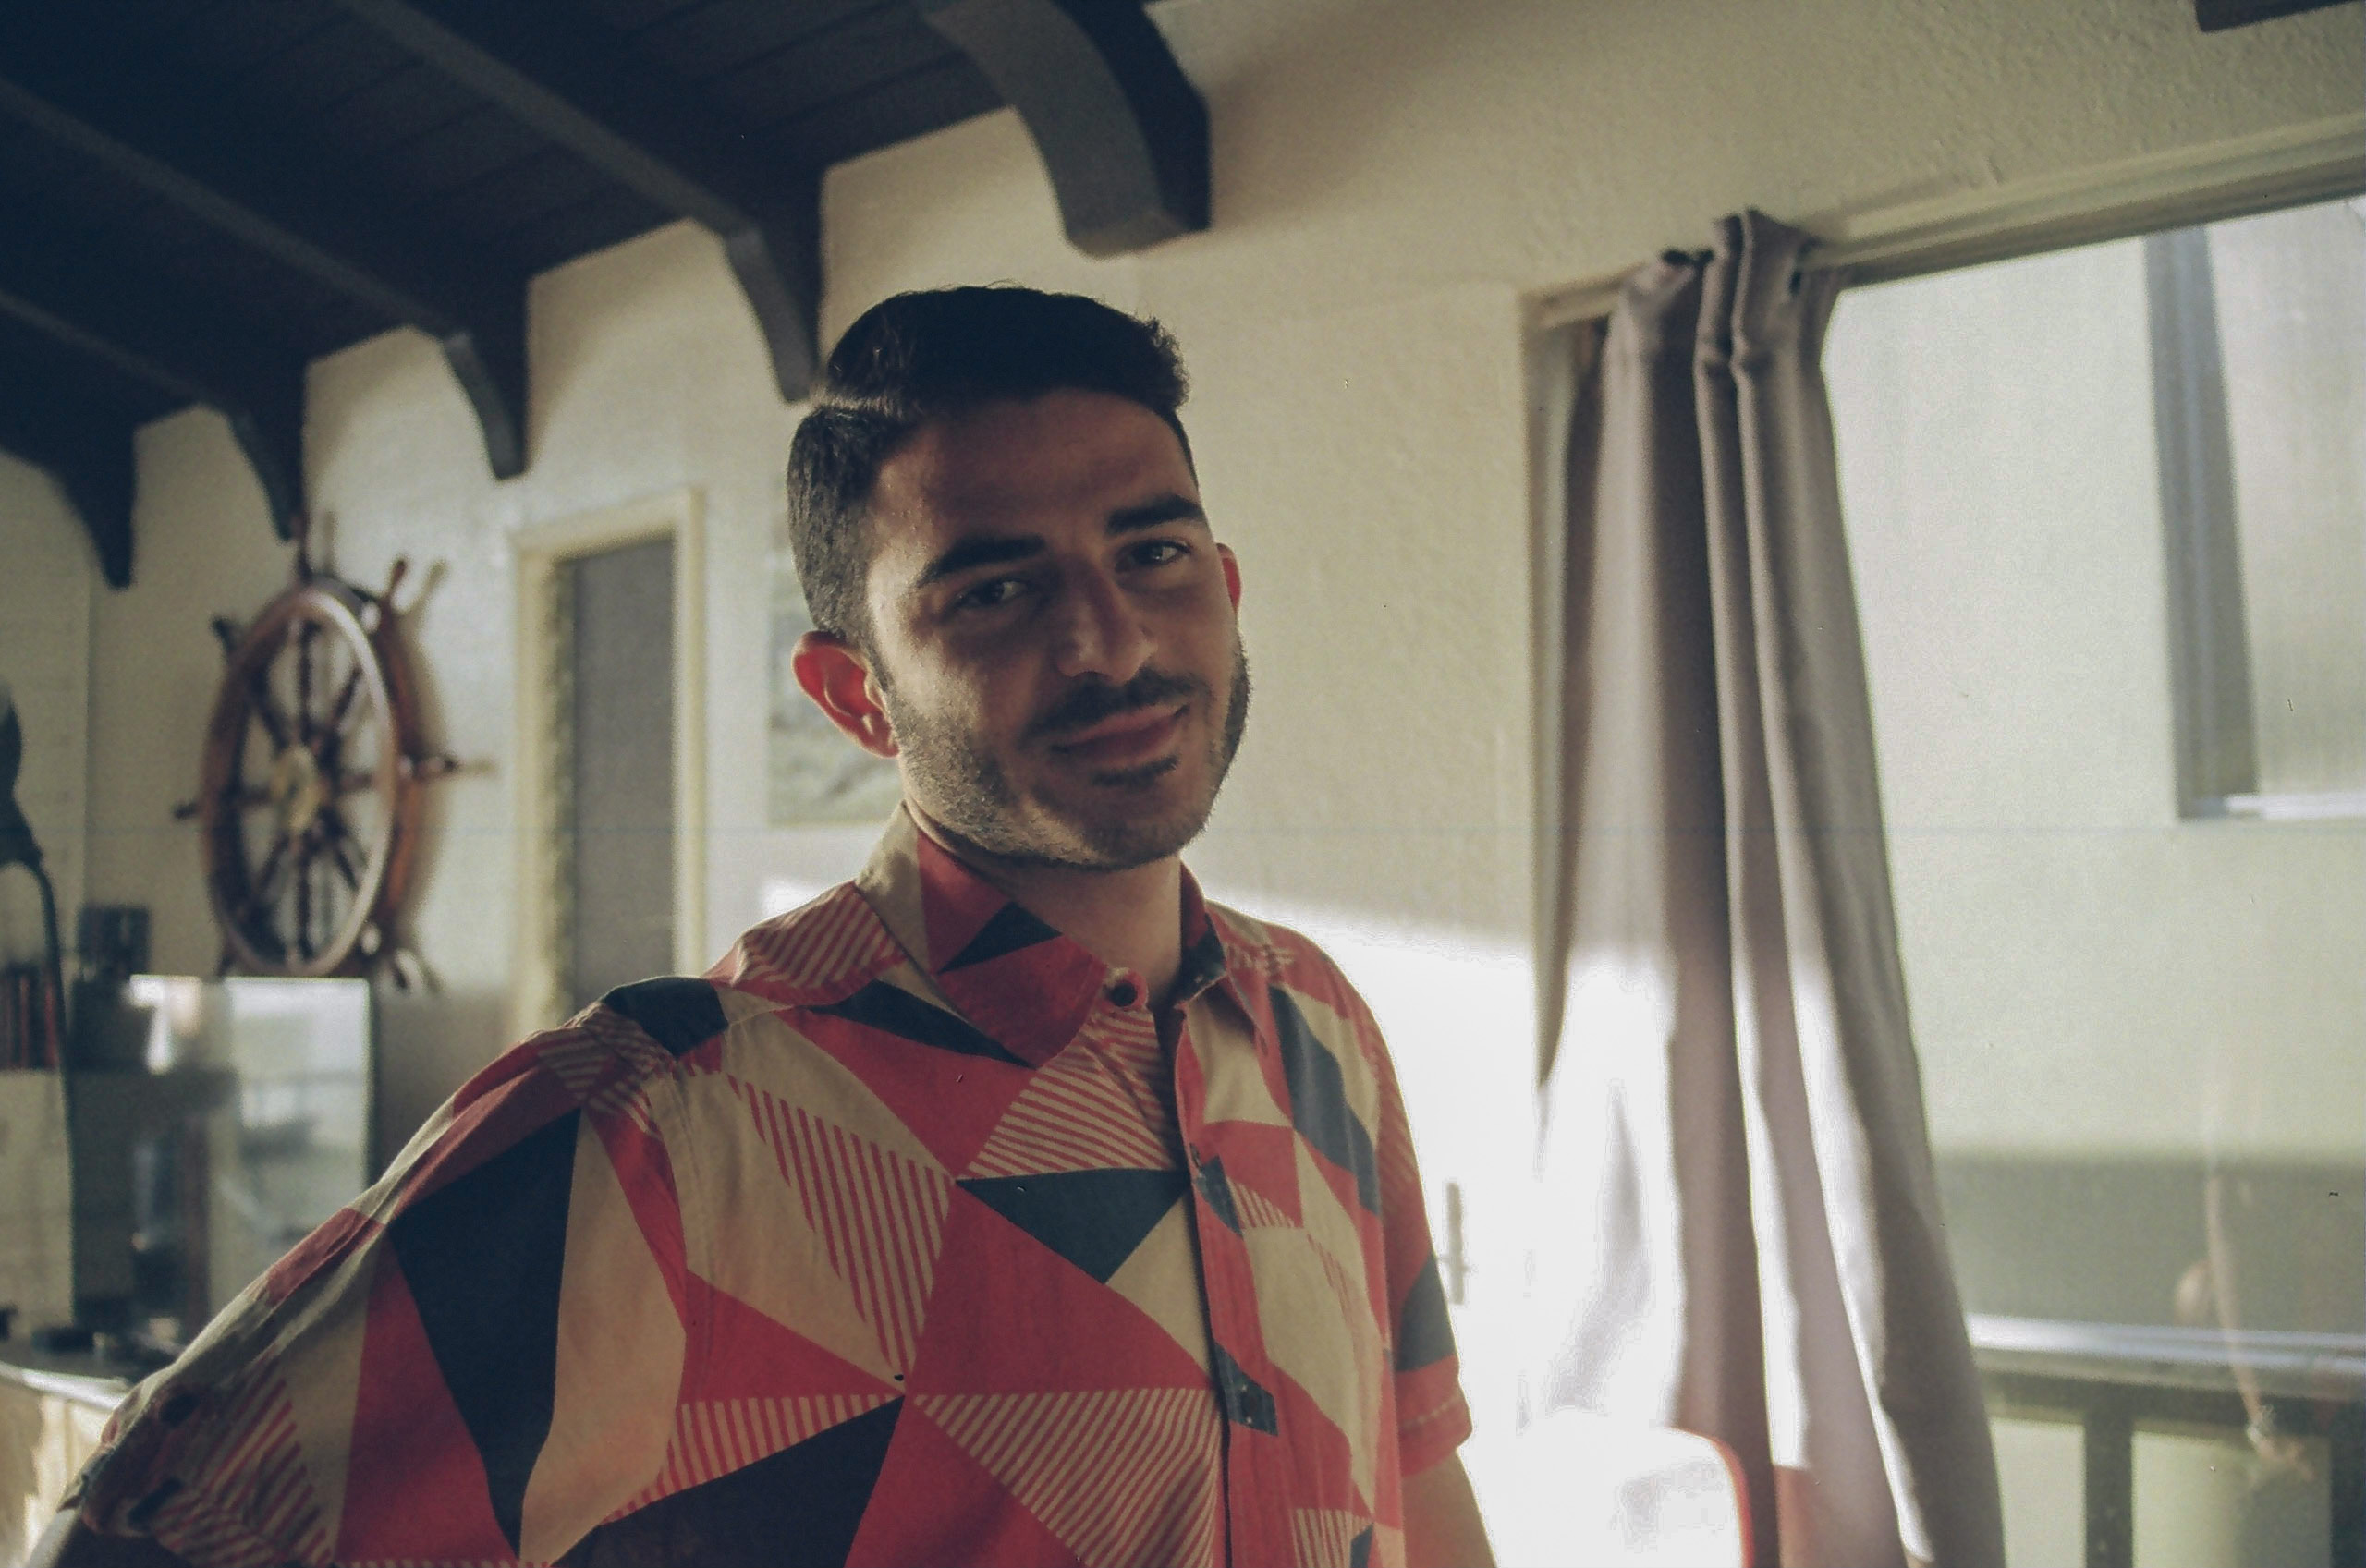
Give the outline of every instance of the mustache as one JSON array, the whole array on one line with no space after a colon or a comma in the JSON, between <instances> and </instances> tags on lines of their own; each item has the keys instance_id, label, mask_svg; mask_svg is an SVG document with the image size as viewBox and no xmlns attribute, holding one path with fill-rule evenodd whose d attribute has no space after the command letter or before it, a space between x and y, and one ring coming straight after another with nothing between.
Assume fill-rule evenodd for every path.
<instances>
[{"instance_id":1,"label":"mustache","mask_svg":"<svg viewBox=\"0 0 2366 1568\"><path fill-rule=\"evenodd\" d=\"M1021 739L1031 741L1079 732L1119 714L1207 695L1206 683L1193 676L1145 668L1122 686L1099 680L1077 687L1028 726Z\"/></svg>"}]
</instances>

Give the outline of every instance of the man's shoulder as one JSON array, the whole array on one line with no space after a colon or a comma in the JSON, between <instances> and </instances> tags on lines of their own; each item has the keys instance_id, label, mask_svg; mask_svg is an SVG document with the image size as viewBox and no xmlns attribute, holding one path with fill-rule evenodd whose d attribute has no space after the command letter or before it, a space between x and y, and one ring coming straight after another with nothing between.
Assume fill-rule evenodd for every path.
<instances>
[{"instance_id":1,"label":"man's shoulder","mask_svg":"<svg viewBox=\"0 0 2366 1568\"><path fill-rule=\"evenodd\" d=\"M685 1058L713 1044L746 1019L799 1007L825 1007L846 999L896 963L902 954L854 883L841 883L795 909L773 917L744 931L724 956L702 976L665 976L614 988L559 1029L525 1043L543 1053L570 1037L605 1055L640 1057L652 1063Z\"/></svg>"},{"instance_id":2,"label":"man's shoulder","mask_svg":"<svg viewBox=\"0 0 2366 1568\"><path fill-rule=\"evenodd\" d=\"M903 958L903 951L855 882L835 885L804 905L767 919L743 932L729 950L703 977L733 1020L748 1012L791 1006L828 1006L846 999Z\"/></svg>"},{"instance_id":3,"label":"man's shoulder","mask_svg":"<svg viewBox=\"0 0 2366 1568\"><path fill-rule=\"evenodd\" d=\"M1339 966L1317 942L1293 928L1250 916L1210 900L1206 906L1211 922L1226 946L1228 971L1238 984L1281 989L1298 997L1314 1000L1370 1028L1369 1008Z\"/></svg>"}]
</instances>

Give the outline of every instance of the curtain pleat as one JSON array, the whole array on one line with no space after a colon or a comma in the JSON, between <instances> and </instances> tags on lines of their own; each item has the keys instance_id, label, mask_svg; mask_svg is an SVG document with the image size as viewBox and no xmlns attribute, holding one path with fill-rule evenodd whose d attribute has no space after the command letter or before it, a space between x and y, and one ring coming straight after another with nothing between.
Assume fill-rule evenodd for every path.
<instances>
[{"instance_id":1,"label":"curtain pleat","mask_svg":"<svg viewBox=\"0 0 2366 1568\"><path fill-rule=\"evenodd\" d=\"M1541 1239L1533 1290L1543 1339L1531 1410L1576 1406L1717 1438L1738 1462L1759 1562L1845 1564L2001 1562L2001 1525L1985 1416L1944 1242L1896 942L1861 652L1820 359L1836 279L1797 268L1805 237L1755 213L1724 220L1714 254L1662 258L1630 275L1600 342L1583 345L1568 435L1558 799L1543 914L1561 961L1542 976L1543 1179L1555 1234Z\"/></svg>"}]
</instances>

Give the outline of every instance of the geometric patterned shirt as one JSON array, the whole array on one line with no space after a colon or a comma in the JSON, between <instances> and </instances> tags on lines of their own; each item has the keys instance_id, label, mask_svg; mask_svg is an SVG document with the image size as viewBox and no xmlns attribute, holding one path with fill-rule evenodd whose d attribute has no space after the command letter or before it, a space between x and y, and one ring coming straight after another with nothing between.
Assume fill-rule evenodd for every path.
<instances>
[{"instance_id":1,"label":"geometric patterned shirt","mask_svg":"<svg viewBox=\"0 0 2366 1568\"><path fill-rule=\"evenodd\" d=\"M1186 874L1184 966L1170 1006L993 889L898 812L862 876L748 932L707 978L641 981L505 1053L441 1108L377 1184L244 1292L177 1361L132 1392L75 1492L94 1530L150 1536L196 1564L1112 1564L1348 1567L1403 1561L1401 1478L1445 1458L1470 1430L1400 1096L1374 1022L1335 966L1305 939L1204 903Z\"/></svg>"}]
</instances>

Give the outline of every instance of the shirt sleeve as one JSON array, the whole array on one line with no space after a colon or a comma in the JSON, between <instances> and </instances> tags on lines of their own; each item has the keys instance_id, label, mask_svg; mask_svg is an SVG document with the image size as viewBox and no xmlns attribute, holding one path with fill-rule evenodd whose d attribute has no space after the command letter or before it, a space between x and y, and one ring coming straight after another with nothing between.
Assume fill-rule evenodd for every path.
<instances>
[{"instance_id":1,"label":"shirt sleeve","mask_svg":"<svg viewBox=\"0 0 2366 1568\"><path fill-rule=\"evenodd\" d=\"M378 1183L297 1246L221 1313L181 1358L131 1392L66 1500L100 1534L150 1537L200 1568L374 1560L433 1564L549 1562L631 1500L659 1470L672 1430L685 1351L684 1222L675 1055L632 1020L604 1005L506 1052L441 1107Z\"/></svg>"},{"instance_id":2,"label":"shirt sleeve","mask_svg":"<svg viewBox=\"0 0 2366 1568\"><path fill-rule=\"evenodd\" d=\"M1396 1453L1407 1476L1416 1475L1445 1459L1470 1435L1470 1409L1462 1395L1462 1365L1454 1349L1454 1325L1446 1314L1445 1286L1439 1277L1437 1254L1431 1241L1428 1206L1421 1199L1421 1173L1413 1161L1413 1138L1388 1052L1376 1030L1372 1038L1380 1075L1381 1119L1379 1158L1382 1223L1386 1227L1389 1296L1396 1310Z\"/></svg>"},{"instance_id":3,"label":"shirt sleeve","mask_svg":"<svg viewBox=\"0 0 2366 1568\"><path fill-rule=\"evenodd\" d=\"M1417 1474L1447 1458L1471 1433L1471 1422L1459 1381L1458 1358L1402 1096L1384 1039L1363 999L1341 976L1337 982L1360 1045L1377 1082L1380 1104L1375 1156L1380 1196L1401 1469L1404 1475Z\"/></svg>"}]
</instances>

